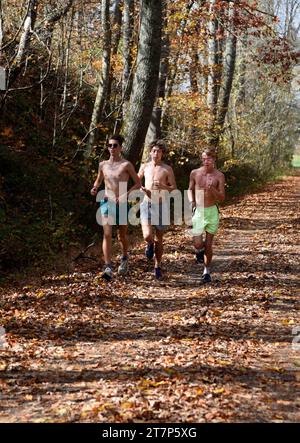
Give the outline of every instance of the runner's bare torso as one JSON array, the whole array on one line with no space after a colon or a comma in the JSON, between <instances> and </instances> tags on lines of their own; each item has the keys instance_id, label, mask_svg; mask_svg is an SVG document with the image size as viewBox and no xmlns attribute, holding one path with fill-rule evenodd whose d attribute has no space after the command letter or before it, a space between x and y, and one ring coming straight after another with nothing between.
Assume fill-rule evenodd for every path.
<instances>
[{"instance_id":1,"label":"runner's bare torso","mask_svg":"<svg viewBox=\"0 0 300 443\"><path fill-rule=\"evenodd\" d=\"M145 184L145 188L150 190L168 189L169 184L169 178L171 170L171 167L163 163L159 165L155 165L151 162L145 165L144 170Z\"/></svg>"},{"instance_id":2,"label":"runner's bare torso","mask_svg":"<svg viewBox=\"0 0 300 443\"><path fill-rule=\"evenodd\" d=\"M145 180L145 189L150 191L169 190L174 189L173 185L173 173L171 167L163 163L155 165L152 161L142 166L143 173Z\"/></svg>"},{"instance_id":3,"label":"runner's bare torso","mask_svg":"<svg viewBox=\"0 0 300 443\"><path fill-rule=\"evenodd\" d=\"M214 193L212 188L216 189L219 192L224 193L224 176L221 172L214 168L211 172L207 172L204 167L200 167L200 168L193 170L190 177L194 180L194 185L196 206L202 206L201 194L197 193L197 190L204 191L204 207L209 207L215 205L219 200Z\"/></svg>"},{"instance_id":4,"label":"runner's bare torso","mask_svg":"<svg viewBox=\"0 0 300 443\"><path fill-rule=\"evenodd\" d=\"M126 188L130 175L130 169L132 168L132 164L123 158L117 161L113 161L109 160L101 162L99 165L99 170L103 175L105 186L105 190L109 199L113 200L120 197L122 194L126 200L126 194L124 195L124 191L127 192ZM120 186L121 183L123 183L124 188L123 190Z\"/></svg>"}]
</instances>

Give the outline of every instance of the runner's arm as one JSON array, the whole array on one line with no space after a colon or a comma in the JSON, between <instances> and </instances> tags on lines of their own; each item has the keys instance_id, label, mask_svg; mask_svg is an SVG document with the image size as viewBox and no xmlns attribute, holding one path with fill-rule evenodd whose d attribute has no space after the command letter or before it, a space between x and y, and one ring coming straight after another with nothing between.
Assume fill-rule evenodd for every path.
<instances>
[{"instance_id":1,"label":"runner's arm","mask_svg":"<svg viewBox=\"0 0 300 443\"><path fill-rule=\"evenodd\" d=\"M193 208L196 206L195 195L195 184L194 171L192 171L190 175L190 178L188 192L188 199L192 208Z\"/></svg>"},{"instance_id":2,"label":"runner's arm","mask_svg":"<svg viewBox=\"0 0 300 443\"><path fill-rule=\"evenodd\" d=\"M208 188L212 193L215 198L218 202L221 202L225 200L225 179L223 174L221 174L218 180L218 183L216 187L212 185L209 185Z\"/></svg>"},{"instance_id":3,"label":"runner's arm","mask_svg":"<svg viewBox=\"0 0 300 443\"><path fill-rule=\"evenodd\" d=\"M100 164L99 162L98 174L93 186L90 192L92 196L93 195L96 195L101 184L104 178L103 169L103 162L101 162Z\"/></svg>"},{"instance_id":4,"label":"runner's arm","mask_svg":"<svg viewBox=\"0 0 300 443\"><path fill-rule=\"evenodd\" d=\"M140 167L138 174L138 175L141 181L144 177L144 172L145 164L142 164Z\"/></svg>"},{"instance_id":5,"label":"runner's arm","mask_svg":"<svg viewBox=\"0 0 300 443\"><path fill-rule=\"evenodd\" d=\"M144 172L145 164L143 164L143 166L142 164L138 173L138 175L141 181L144 177ZM149 197L147 198L151 198L151 191L146 188L145 187L141 185L140 189Z\"/></svg>"},{"instance_id":6,"label":"runner's arm","mask_svg":"<svg viewBox=\"0 0 300 443\"><path fill-rule=\"evenodd\" d=\"M176 189L177 189L175 177L174 173L172 168L170 167L168 170L167 180L167 184L158 183L158 185L159 189L164 190L166 190L170 192Z\"/></svg>"}]
</instances>

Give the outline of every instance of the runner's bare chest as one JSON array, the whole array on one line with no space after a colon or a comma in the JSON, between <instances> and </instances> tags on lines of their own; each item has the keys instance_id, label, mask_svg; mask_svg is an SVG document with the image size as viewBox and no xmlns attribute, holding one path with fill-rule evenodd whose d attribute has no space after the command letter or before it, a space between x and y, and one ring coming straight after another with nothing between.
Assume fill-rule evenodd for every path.
<instances>
[{"instance_id":1,"label":"runner's bare chest","mask_svg":"<svg viewBox=\"0 0 300 443\"><path fill-rule=\"evenodd\" d=\"M103 167L103 173L105 181L116 182L118 182L122 180L127 180L128 178L127 163L123 161L115 163L106 163Z\"/></svg>"},{"instance_id":2,"label":"runner's bare chest","mask_svg":"<svg viewBox=\"0 0 300 443\"><path fill-rule=\"evenodd\" d=\"M168 172L167 168L163 165L149 165L145 167L144 174L146 182L151 183L159 181L161 183L166 183L168 178Z\"/></svg>"},{"instance_id":3,"label":"runner's bare chest","mask_svg":"<svg viewBox=\"0 0 300 443\"><path fill-rule=\"evenodd\" d=\"M197 174L196 173L195 180L196 188L199 189L206 189L210 186L212 186L216 188L218 188L219 180L218 176L215 172L211 173L205 173L201 172Z\"/></svg>"}]
</instances>

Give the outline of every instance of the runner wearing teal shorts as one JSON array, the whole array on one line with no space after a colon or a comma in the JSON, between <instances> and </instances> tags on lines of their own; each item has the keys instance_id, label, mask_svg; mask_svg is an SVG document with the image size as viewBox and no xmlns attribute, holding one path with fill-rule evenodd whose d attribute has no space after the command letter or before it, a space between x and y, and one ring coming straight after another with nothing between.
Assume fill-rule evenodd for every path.
<instances>
[{"instance_id":1,"label":"runner wearing teal shorts","mask_svg":"<svg viewBox=\"0 0 300 443\"><path fill-rule=\"evenodd\" d=\"M193 211L192 224L192 233L197 263L204 263L204 268L202 276L202 282L205 283L211 282L210 269L213 253L213 239L218 230L219 224L219 212L217 204L225 199L225 184L224 175L215 168L215 163L216 155L214 149L208 148L202 153L202 162L203 166L192 171L190 175L189 192L189 200Z\"/></svg>"},{"instance_id":2,"label":"runner wearing teal shorts","mask_svg":"<svg viewBox=\"0 0 300 443\"><path fill-rule=\"evenodd\" d=\"M131 191L139 188L141 184L133 165L121 156L122 150L123 137L117 134L110 136L108 143L109 159L99 162L98 175L90 192L95 197L98 193L99 188L103 181L105 185L105 197L100 202L100 207L96 213L101 215L99 223L103 229L103 236L102 247L104 259L104 268L101 277L109 282L113 276L112 253L112 230L114 225L116 225L121 249L121 261L118 270L118 274L125 275L128 270L128 241L127 228L128 196ZM128 182L131 178L135 184L128 190Z\"/></svg>"},{"instance_id":3,"label":"runner wearing teal shorts","mask_svg":"<svg viewBox=\"0 0 300 443\"><path fill-rule=\"evenodd\" d=\"M118 226L127 225L128 221L129 204L127 202L123 203L116 203L113 201L106 199L102 199L104 200L100 200L100 210L101 214L104 218L108 218L108 223L112 225Z\"/></svg>"}]
</instances>

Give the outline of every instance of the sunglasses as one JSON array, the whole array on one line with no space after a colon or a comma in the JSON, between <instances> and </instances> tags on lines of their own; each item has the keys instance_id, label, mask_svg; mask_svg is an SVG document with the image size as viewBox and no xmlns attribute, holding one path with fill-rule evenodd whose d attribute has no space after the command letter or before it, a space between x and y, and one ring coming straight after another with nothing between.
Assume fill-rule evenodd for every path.
<instances>
[{"instance_id":1,"label":"sunglasses","mask_svg":"<svg viewBox=\"0 0 300 443\"><path fill-rule=\"evenodd\" d=\"M118 148L119 146L119 144L115 143L109 143L108 146L110 148Z\"/></svg>"}]
</instances>

